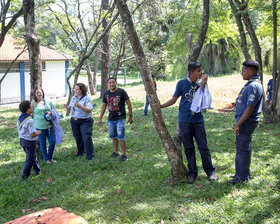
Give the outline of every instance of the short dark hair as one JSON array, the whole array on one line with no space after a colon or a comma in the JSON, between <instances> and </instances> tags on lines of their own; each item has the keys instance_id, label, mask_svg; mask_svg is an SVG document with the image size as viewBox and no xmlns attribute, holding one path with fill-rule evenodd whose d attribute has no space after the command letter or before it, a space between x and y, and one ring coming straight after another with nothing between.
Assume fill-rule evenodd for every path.
<instances>
[{"instance_id":1,"label":"short dark hair","mask_svg":"<svg viewBox=\"0 0 280 224\"><path fill-rule=\"evenodd\" d=\"M117 83L117 81L115 77L109 77L107 81L107 83L108 83L110 79L114 79Z\"/></svg>"},{"instance_id":2,"label":"short dark hair","mask_svg":"<svg viewBox=\"0 0 280 224\"><path fill-rule=\"evenodd\" d=\"M85 84L81 83L77 83L76 86L78 86L80 89L82 93L82 95L88 94L87 93L87 88Z\"/></svg>"},{"instance_id":3,"label":"short dark hair","mask_svg":"<svg viewBox=\"0 0 280 224\"><path fill-rule=\"evenodd\" d=\"M26 112L30 107L31 109L31 102L26 100L22 101L19 105L19 109L22 113L26 113Z\"/></svg>"},{"instance_id":4,"label":"short dark hair","mask_svg":"<svg viewBox=\"0 0 280 224\"><path fill-rule=\"evenodd\" d=\"M242 65L247 68L252 68L256 70L256 74L258 71L260 66L258 62L254 60L250 59L248 60L245 61L245 63L244 61Z\"/></svg>"},{"instance_id":5,"label":"short dark hair","mask_svg":"<svg viewBox=\"0 0 280 224\"><path fill-rule=\"evenodd\" d=\"M198 68L201 67L201 64L197 62L190 62L188 65L188 71L189 73L194 71Z\"/></svg>"}]
</instances>

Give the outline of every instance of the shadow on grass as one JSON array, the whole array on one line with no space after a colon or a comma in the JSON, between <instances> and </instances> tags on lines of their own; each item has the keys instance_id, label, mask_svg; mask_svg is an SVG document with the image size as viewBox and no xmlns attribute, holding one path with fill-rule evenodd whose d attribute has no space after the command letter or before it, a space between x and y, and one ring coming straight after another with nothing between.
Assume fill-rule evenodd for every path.
<instances>
[{"instance_id":1,"label":"shadow on grass","mask_svg":"<svg viewBox=\"0 0 280 224\"><path fill-rule=\"evenodd\" d=\"M33 173L28 181L22 182L20 177L24 164L25 155L19 144L10 152L9 159L1 159L0 168L0 191L1 207L0 220L4 222L22 216L21 210L31 208L30 213L43 209L57 206L80 215L91 223L122 223L149 222L159 223L161 219L172 221L172 217L180 222L211 222L211 216L199 217L199 213L214 213L220 222L237 222L238 218L231 218L233 213L245 210L241 215L240 220L250 223L260 222L276 215L277 198L271 198L270 193L275 191L269 186L270 181L265 182L264 176L276 175L273 186L279 186L279 167L278 160L273 160L272 155L277 153L279 139L269 140L272 135L263 135L259 141L255 140L257 135L261 135L265 128L273 134L277 132L277 126L261 127L257 129L253 141L253 150L252 175L259 176L244 186L230 187L226 185L228 178L234 171L234 161L235 155L234 136L231 130L233 123L232 114L218 114L214 112L205 112L205 123L209 145L212 152L213 164L217 167L218 182L209 182L202 168L200 155L197 155L197 163L199 171L199 176L194 185L187 185L185 180L171 184L170 168L165 151L154 127L151 115L143 117L143 102L133 102L135 123L126 126L126 136L129 160L124 163L119 162L117 158L110 158L112 151L112 142L104 128L100 128L95 122L93 129L94 146L96 151L96 159L91 161L75 156L76 147L68 119L63 119L61 125L65 134L63 144L55 148L54 158L59 162L48 165L41 160L39 161L42 169L42 174L35 177ZM178 108L170 108L164 109L163 114L168 128L171 134L176 131ZM15 135L16 131L7 128L6 132L7 136ZM35 203L30 201L39 198L43 195L48 198ZM101 105L99 99L97 109L99 113ZM265 148L270 140L270 148ZM6 139L3 144L9 144ZM12 118L9 122L14 122ZM263 189L268 186L268 190ZM279 188L275 188L279 193ZM6 149L5 153L9 153Z\"/></svg>"}]
</instances>

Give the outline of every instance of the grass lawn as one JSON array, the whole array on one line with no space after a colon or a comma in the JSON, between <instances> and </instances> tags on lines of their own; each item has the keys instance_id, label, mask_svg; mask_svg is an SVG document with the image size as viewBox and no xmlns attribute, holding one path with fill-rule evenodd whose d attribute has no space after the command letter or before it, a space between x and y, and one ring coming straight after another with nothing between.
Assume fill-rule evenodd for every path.
<instances>
[{"instance_id":1,"label":"grass lawn","mask_svg":"<svg viewBox=\"0 0 280 224\"><path fill-rule=\"evenodd\" d=\"M235 137L232 131L234 120L234 113L217 113L215 109L204 112L205 123L209 146L211 150L213 163L217 170L218 182L209 182L202 168L200 156L197 152L197 160L199 175L194 185L186 185L186 180L176 183L171 183L170 168L165 151L154 127L150 110L148 116L142 116L145 96L142 86L133 86L126 89L132 100L135 123L128 125L126 135L129 161L122 163L114 158L110 158L112 151L112 143L108 136L106 127L99 127L97 121L102 103L100 99L92 99L97 105L93 114L95 121L93 128L93 140L96 153L96 160L90 161L75 156L76 148L68 117L62 118L61 125L64 131L63 143L55 147L54 158L58 163L47 164L39 160L43 172L38 176L34 176L33 171L28 181L22 181L20 177L24 166L25 154L19 144L19 140L15 124L20 112L15 108L0 108L0 224L39 210L59 206L84 218L90 223L240 223L280 223L280 186L279 182L280 174L280 156L279 152L280 138L280 131L279 124L272 124L264 125L261 121L253 136L253 151L251 168L252 180L244 184L232 187L225 184L234 173L235 143ZM175 132L177 121L178 108L177 104L173 107L163 109L165 120L171 134ZM158 92L160 100L164 102L172 96L176 82L158 82ZM219 93L213 92L213 106L220 105ZM63 112L63 104L59 103L55 106L59 112ZM217 83L225 78L210 79L208 83ZM241 84L235 89L241 89Z\"/></svg>"}]
</instances>

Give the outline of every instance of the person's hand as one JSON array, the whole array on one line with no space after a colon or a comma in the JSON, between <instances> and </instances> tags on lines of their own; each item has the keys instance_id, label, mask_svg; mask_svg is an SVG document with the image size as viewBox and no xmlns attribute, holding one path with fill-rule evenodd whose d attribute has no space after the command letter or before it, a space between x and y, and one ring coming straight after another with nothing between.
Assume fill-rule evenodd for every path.
<instances>
[{"instance_id":1,"label":"person's hand","mask_svg":"<svg viewBox=\"0 0 280 224\"><path fill-rule=\"evenodd\" d=\"M103 124L102 119L99 119L99 125L101 128Z\"/></svg>"},{"instance_id":2,"label":"person's hand","mask_svg":"<svg viewBox=\"0 0 280 224\"><path fill-rule=\"evenodd\" d=\"M52 115L51 111L47 111L47 113L50 117Z\"/></svg>"},{"instance_id":3,"label":"person's hand","mask_svg":"<svg viewBox=\"0 0 280 224\"><path fill-rule=\"evenodd\" d=\"M80 105L77 101L75 104L76 107L81 108L81 103Z\"/></svg>"},{"instance_id":4,"label":"person's hand","mask_svg":"<svg viewBox=\"0 0 280 224\"><path fill-rule=\"evenodd\" d=\"M239 135L239 126L235 125L233 129L233 132L237 135Z\"/></svg>"},{"instance_id":5,"label":"person's hand","mask_svg":"<svg viewBox=\"0 0 280 224\"><path fill-rule=\"evenodd\" d=\"M134 121L132 116L131 117L130 115L127 123L132 124L133 122Z\"/></svg>"},{"instance_id":6,"label":"person's hand","mask_svg":"<svg viewBox=\"0 0 280 224\"><path fill-rule=\"evenodd\" d=\"M36 131L37 136L41 134L41 130L37 130L39 131Z\"/></svg>"},{"instance_id":7,"label":"person's hand","mask_svg":"<svg viewBox=\"0 0 280 224\"><path fill-rule=\"evenodd\" d=\"M207 75L202 75L201 80L202 80L201 85L205 85L207 83L208 77Z\"/></svg>"}]
</instances>

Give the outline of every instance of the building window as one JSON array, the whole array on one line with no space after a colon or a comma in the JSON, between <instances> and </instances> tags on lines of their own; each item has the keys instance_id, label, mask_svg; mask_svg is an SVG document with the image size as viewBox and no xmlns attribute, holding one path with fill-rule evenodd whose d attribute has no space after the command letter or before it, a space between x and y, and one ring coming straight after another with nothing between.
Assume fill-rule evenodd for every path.
<instances>
[{"instance_id":1,"label":"building window","mask_svg":"<svg viewBox=\"0 0 280 224\"><path fill-rule=\"evenodd\" d=\"M10 65L10 71L8 72L12 73L16 73L14 72L18 73L20 69L19 66L19 62L14 62L11 66L11 63L2 63L1 61L0 66L0 73L5 73L9 67Z\"/></svg>"}]
</instances>

